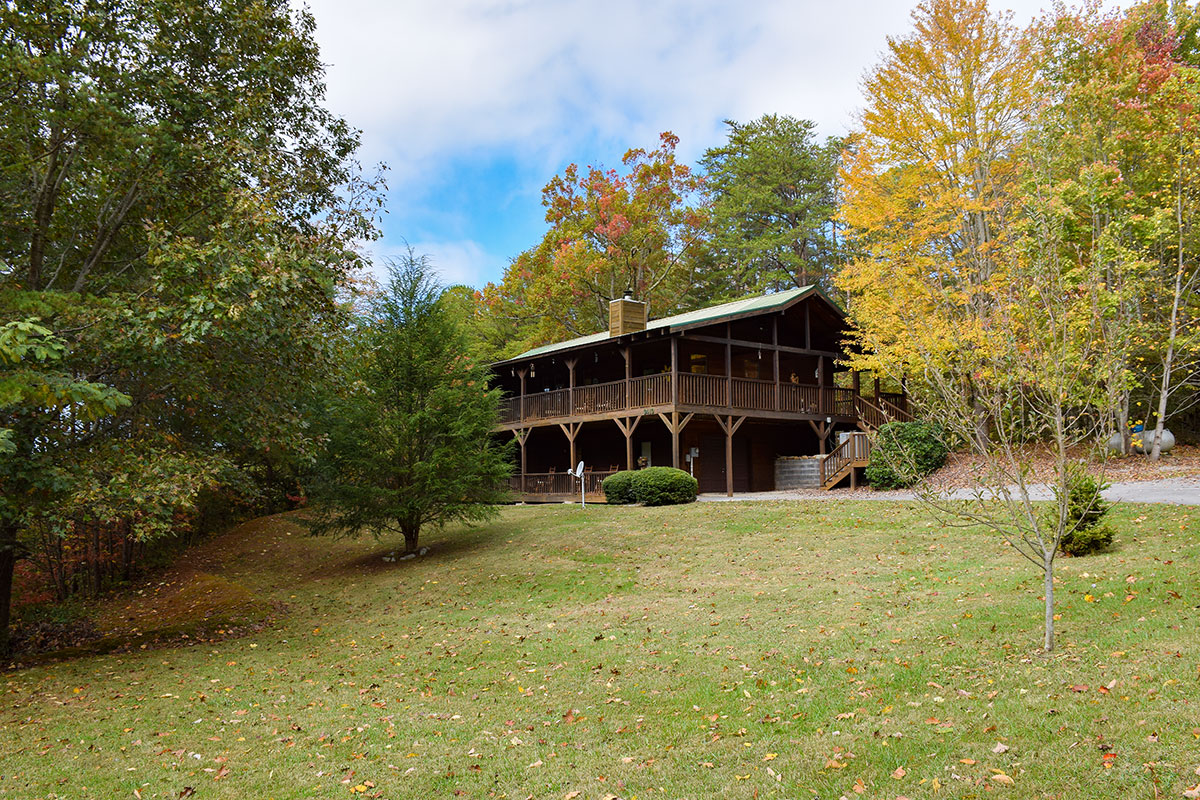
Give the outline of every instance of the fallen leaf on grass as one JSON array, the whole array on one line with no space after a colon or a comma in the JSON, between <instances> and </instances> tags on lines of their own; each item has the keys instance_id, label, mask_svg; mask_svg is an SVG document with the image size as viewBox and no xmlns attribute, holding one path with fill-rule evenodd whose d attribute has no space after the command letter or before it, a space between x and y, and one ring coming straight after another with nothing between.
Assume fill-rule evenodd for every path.
<instances>
[{"instance_id":1,"label":"fallen leaf on grass","mask_svg":"<svg viewBox=\"0 0 1200 800\"><path fill-rule=\"evenodd\" d=\"M1000 774L992 775L991 780L996 783L1006 786L1015 786L1015 781L1009 776L1000 772Z\"/></svg>"},{"instance_id":2,"label":"fallen leaf on grass","mask_svg":"<svg viewBox=\"0 0 1200 800\"><path fill-rule=\"evenodd\" d=\"M225 766L221 766L214 776L214 780L220 780L228 776L230 770Z\"/></svg>"},{"instance_id":3,"label":"fallen leaf on grass","mask_svg":"<svg viewBox=\"0 0 1200 800\"><path fill-rule=\"evenodd\" d=\"M828 759L825 765L825 769L842 769L847 766L847 762L839 762L832 758Z\"/></svg>"},{"instance_id":4,"label":"fallen leaf on grass","mask_svg":"<svg viewBox=\"0 0 1200 800\"><path fill-rule=\"evenodd\" d=\"M573 800L581 795L581 790L574 790L564 795L563 800Z\"/></svg>"},{"instance_id":5,"label":"fallen leaf on grass","mask_svg":"<svg viewBox=\"0 0 1200 800\"><path fill-rule=\"evenodd\" d=\"M852 787L852 791L853 791L857 794L864 794L866 791L866 787L864 783L860 777Z\"/></svg>"},{"instance_id":6,"label":"fallen leaf on grass","mask_svg":"<svg viewBox=\"0 0 1200 800\"><path fill-rule=\"evenodd\" d=\"M974 765L978 762L976 760L968 758L959 759L959 763L970 765Z\"/></svg>"},{"instance_id":7,"label":"fallen leaf on grass","mask_svg":"<svg viewBox=\"0 0 1200 800\"><path fill-rule=\"evenodd\" d=\"M1071 686L1071 691L1075 692L1080 693L1088 691L1089 687L1086 685L1080 684Z\"/></svg>"},{"instance_id":8,"label":"fallen leaf on grass","mask_svg":"<svg viewBox=\"0 0 1200 800\"><path fill-rule=\"evenodd\" d=\"M1003 743L997 742L995 746L992 748L991 752L998 754L1002 754L1008 752L1011 748Z\"/></svg>"},{"instance_id":9,"label":"fallen leaf on grass","mask_svg":"<svg viewBox=\"0 0 1200 800\"><path fill-rule=\"evenodd\" d=\"M901 766L896 769L891 775L892 778L898 780L903 779L907 773L905 769Z\"/></svg>"},{"instance_id":10,"label":"fallen leaf on grass","mask_svg":"<svg viewBox=\"0 0 1200 800\"><path fill-rule=\"evenodd\" d=\"M1188 798L1191 800L1197 800L1200 796L1200 783L1195 786L1191 787L1183 792L1183 797Z\"/></svg>"}]
</instances>

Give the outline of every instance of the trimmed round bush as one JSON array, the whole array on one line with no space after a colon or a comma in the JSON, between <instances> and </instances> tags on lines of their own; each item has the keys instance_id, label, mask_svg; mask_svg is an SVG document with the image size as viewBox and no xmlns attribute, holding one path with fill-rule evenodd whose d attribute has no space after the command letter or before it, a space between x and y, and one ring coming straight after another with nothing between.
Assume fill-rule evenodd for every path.
<instances>
[{"instance_id":1,"label":"trimmed round bush","mask_svg":"<svg viewBox=\"0 0 1200 800\"><path fill-rule=\"evenodd\" d=\"M666 467L651 467L633 472L632 485L634 495L637 501L649 506L681 504L695 501L698 490L698 482L694 477L682 470Z\"/></svg>"},{"instance_id":2,"label":"trimmed round bush","mask_svg":"<svg viewBox=\"0 0 1200 800\"><path fill-rule=\"evenodd\" d=\"M632 471L621 471L609 476L602 482L601 487L608 504L631 504L636 502L633 486L633 478L636 473Z\"/></svg>"},{"instance_id":3,"label":"trimmed round bush","mask_svg":"<svg viewBox=\"0 0 1200 800\"><path fill-rule=\"evenodd\" d=\"M922 422L890 422L881 427L872 448L866 472L866 478L873 487L880 489L906 488L915 484L919 479L944 465L948 452L944 433L940 427Z\"/></svg>"}]
</instances>

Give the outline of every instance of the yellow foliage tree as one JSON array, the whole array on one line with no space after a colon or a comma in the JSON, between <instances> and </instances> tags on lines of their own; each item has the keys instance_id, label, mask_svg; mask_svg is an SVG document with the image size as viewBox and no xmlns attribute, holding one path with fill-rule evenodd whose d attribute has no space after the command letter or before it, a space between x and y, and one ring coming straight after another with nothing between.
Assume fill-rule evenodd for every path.
<instances>
[{"instance_id":1,"label":"yellow foliage tree","mask_svg":"<svg viewBox=\"0 0 1200 800\"><path fill-rule=\"evenodd\" d=\"M907 383L929 417L979 457L978 490L966 505L928 491L923 495L934 507L967 523L987 525L1037 567L1045 579L1045 650L1053 649L1053 565L1060 543L1072 526L1068 511L1071 446L1094 436L1094 408L1105 385L1095 377L1104 343L1097 315L1101 288L1091 272L1069 257L1066 215L1054 195L1043 190L1055 143L1040 136L1031 112L1038 73L1024 37L1005 16L992 16L983 1L929 0L914 11L914 32L891 40L883 63L866 78L863 128L843 173L846 200L840 216L848 227L853 255L838 281L849 294L860 354L851 357L854 367L871 369ZM1052 442L1057 466L1050 487L1057 513L1039 512L1023 445L1031 441Z\"/></svg>"}]
</instances>

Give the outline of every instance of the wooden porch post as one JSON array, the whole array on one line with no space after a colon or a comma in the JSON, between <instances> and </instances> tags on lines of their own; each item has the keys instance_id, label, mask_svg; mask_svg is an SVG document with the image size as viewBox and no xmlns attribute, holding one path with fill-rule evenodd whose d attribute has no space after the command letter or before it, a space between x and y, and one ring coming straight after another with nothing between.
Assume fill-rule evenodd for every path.
<instances>
[{"instance_id":1,"label":"wooden porch post","mask_svg":"<svg viewBox=\"0 0 1200 800\"><path fill-rule=\"evenodd\" d=\"M576 437L583 423L578 421L577 423L559 423L559 426L567 437L569 442L569 449L570 453L568 470L573 470L577 462L576 453Z\"/></svg>"},{"instance_id":2,"label":"wooden porch post","mask_svg":"<svg viewBox=\"0 0 1200 800\"><path fill-rule=\"evenodd\" d=\"M624 401L623 408L628 409L632 408L633 400L631 393L631 386L630 386L632 375L631 349L628 345L619 349L624 360L625 372L625 382L623 387Z\"/></svg>"},{"instance_id":3,"label":"wooden porch post","mask_svg":"<svg viewBox=\"0 0 1200 800\"><path fill-rule=\"evenodd\" d=\"M521 492L525 494L526 488L527 458L526 447L526 441L532 429L514 429L513 432L519 444L520 450L520 478Z\"/></svg>"},{"instance_id":4,"label":"wooden porch post","mask_svg":"<svg viewBox=\"0 0 1200 800\"><path fill-rule=\"evenodd\" d=\"M818 413L823 414L827 414L828 412L825 389L824 364L825 360L824 356L819 356L818 359Z\"/></svg>"},{"instance_id":5,"label":"wooden porch post","mask_svg":"<svg viewBox=\"0 0 1200 800\"><path fill-rule=\"evenodd\" d=\"M519 409L519 419L523 421L525 417L526 376L528 371L524 368L516 370L520 380Z\"/></svg>"},{"instance_id":6,"label":"wooden porch post","mask_svg":"<svg viewBox=\"0 0 1200 800\"><path fill-rule=\"evenodd\" d=\"M679 442L679 436L682 431L694 416L694 412L686 414L681 420L678 411L672 411L670 416L660 411L658 415L672 435L672 462L674 467L678 469L680 461Z\"/></svg>"},{"instance_id":7,"label":"wooden porch post","mask_svg":"<svg viewBox=\"0 0 1200 800\"><path fill-rule=\"evenodd\" d=\"M731 358L731 323L727 322L726 327L725 360L725 369L727 388L726 407L732 407L732 381Z\"/></svg>"},{"instance_id":8,"label":"wooden porch post","mask_svg":"<svg viewBox=\"0 0 1200 800\"><path fill-rule=\"evenodd\" d=\"M810 425L819 439L819 454L823 456L826 455L826 441L829 431L829 425L823 421L819 423L811 420L808 421Z\"/></svg>"},{"instance_id":9,"label":"wooden porch post","mask_svg":"<svg viewBox=\"0 0 1200 800\"><path fill-rule=\"evenodd\" d=\"M780 364L778 345L778 315L772 316L772 334L773 356L773 371L775 384L774 399L774 410L778 411L782 410L781 395L781 387Z\"/></svg>"},{"instance_id":10,"label":"wooden porch post","mask_svg":"<svg viewBox=\"0 0 1200 800\"><path fill-rule=\"evenodd\" d=\"M854 370L852 374L854 396L859 396L861 392L861 372L858 370Z\"/></svg>"},{"instance_id":11,"label":"wooden porch post","mask_svg":"<svg viewBox=\"0 0 1200 800\"><path fill-rule=\"evenodd\" d=\"M879 405L881 390L880 386L881 382L879 377L877 375L874 379L874 386L875 404Z\"/></svg>"},{"instance_id":12,"label":"wooden porch post","mask_svg":"<svg viewBox=\"0 0 1200 800\"><path fill-rule=\"evenodd\" d=\"M575 368L578 362L577 358L564 359L569 371L569 376L568 399L569 397L568 413L574 415L574 399L575 377ZM574 459L572 459L572 468L574 464Z\"/></svg>"},{"instance_id":13,"label":"wooden porch post","mask_svg":"<svg viewBox=\"0 0 1200 800\"><path fill-rule=\"evenodd\" d=\"M672 466L678 470L680 467L680 455L679 448L680 428L678 424L678 411L672 411L672 422L670 427L672 436Z\"/></svg>"},{"instance_id":14,"label":"wooden porch post","mask_svg":"<svg viewBox=\"0 0 1200 800\"><path fill-rule=\"evenodd\" d=\"M672 406L677 406L679 402L679 381L678 377L679 373L678 354L678 337L671 337L671 390Z\"/></svg>"},{"instance_id":15,"label":"wooden porch post","mask_svg":"<svg viewBox=\"0 0 1200 800\"><path fill-rule=\"evenodd\" d=\"M733 464L732 443L733 435L745 420L746 416L737 417L736 423L733 416L728 414L724 421L720 415L714 415L718 423L726 434L726 442L725 447L727 496L732 497L733 493Z\"/></svg>"},{"instance_id":16,"label":"wooden porch post","mask_svg":"<svg viewBox=\"0 0 1200 800\"><path fill-rule=\"evenodd\" d=\"M614 418L614 421L625 437L626 445L626 469L633 470L633 460L632 435L643 417L628 417L623 420L620 418Z\"/></svg>"}]
</instances>

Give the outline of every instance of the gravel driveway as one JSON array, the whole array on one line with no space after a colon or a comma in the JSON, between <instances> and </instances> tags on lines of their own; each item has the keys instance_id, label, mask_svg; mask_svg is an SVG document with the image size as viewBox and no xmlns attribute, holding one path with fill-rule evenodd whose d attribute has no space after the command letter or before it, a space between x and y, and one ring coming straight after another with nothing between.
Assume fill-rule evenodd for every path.
<instances>
[{"instance_id":1,"label":"gravel driveway","mask_svg":"<svg viewBox=\"0 0 1200 800\"><path fill-rule=\"evenodd\" d=\"M1147 481L1113 483L1103 494L1106 499L1117 502L1172 504L1177 505L1200 505L1200 478L1182 477ZM817 489L747 493L738 493L731 498L721 494L700 494L698 500L706 502L794 500L875 500L894 501L917 500L916 494L910 491L874 491L869 489L835 489L828 491ZM1033 499L1049 500L1053 496L1045 484L1035 484L1032 488ZM952 499L975 499L972 490L958 489L949 494Z\"/></svg>"}]
</instances>

